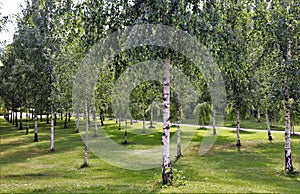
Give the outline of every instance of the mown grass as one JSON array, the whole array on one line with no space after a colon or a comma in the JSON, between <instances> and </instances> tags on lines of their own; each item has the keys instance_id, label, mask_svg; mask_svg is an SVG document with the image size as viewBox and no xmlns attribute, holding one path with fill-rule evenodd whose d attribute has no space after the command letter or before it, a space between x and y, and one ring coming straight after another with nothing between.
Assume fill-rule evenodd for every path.
<instances>
[{"instance_id":1,"label":"mown grass","mask_svg":"<svg viewBox=\"0 0 300 194\"><path fill-rule=\"evenodd\" d=\"M261 117L261 121L259 122L258 123L256 118L250 118L242 120L241 119L240 126L243 128L258 129L263 130L267 130L266 122L264 117ZM269 124L271 124L270 129L276 131L283 131L285 130L285 126L284 122L280 121L282 122L277 122L276 124L272 123ZM236 121L231 119L228 119L224 121L224 126L227 127L235 127L236 125ZM300 132L300 124L298 123L296 123L294 127L295 127L295 132Z\"/></svg>"},{"instance_id":2,"label":"mown grass","mask_svg":"<svg viewBox=\"0 0 300 194\"><path fill-rule=\"evenodd\" d=\"M160 178L160 166L152 169L136 171L119 168L106 163L89 151L88 156L89 168L80 168L83 162L83 148L84 144L79 134L75 133L75 123L70 121L67 129L63 129L63 124L60 120L55 130L55 152L49 152L50 126L45 123L39 123L39 142L33 142L33 129L27 137L24 131L19 130L1 118L0 123L1 145L1 184L0 193L41 192L47 193L58 192L65 192L74 193L78 192L111 193L140 193L173 192L184 193L188 192L201 193L205 192L224 193L259 192L300 193L300 179L299 174L293 175L284 174L284 134L273 133L274 141L268 142L266 133L258 132L248 132L244 131L241 133L242 147L238 150L235 145L235 132L228 130L218 130L218 138L213 147L204 155L200 156L198 152L201 141L207 131L203 129L197 129L194 134L188 147L183 152L184 156L177 160L173 156L173 168L183 171L186 182L185 186L162 188L157 184ZM124 129L119 131L114 121L106 121L105 130L113 140L121 145L133 149L146 149L154 145L160 144L161 138L161 128L158 124L152 133L141 134L142 123L136 123L132 126L128 125L128 145L121 144L124 134ZM296 170L300 170L300 137L292 137L293 164ZM182 131L192 131L192 127L183 127ZM173 134L176 128L171 128Z\"/></svg>"}]
</instances>

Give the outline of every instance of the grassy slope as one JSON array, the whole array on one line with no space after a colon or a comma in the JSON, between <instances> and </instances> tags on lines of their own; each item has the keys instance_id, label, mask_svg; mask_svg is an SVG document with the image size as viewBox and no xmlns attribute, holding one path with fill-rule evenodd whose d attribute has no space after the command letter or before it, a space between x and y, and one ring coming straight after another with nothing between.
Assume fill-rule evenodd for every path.
<instances>
[{"instance_id":1,"label":"grassy slope","mask_svg":"<svg viewBox=\"0 0 300 194\"><path fill-rule=\"evenodd\" d=\"M24 131L20 131L2 119L0 119L1 149L1 182L0 193L9 192L94 192L117 192L121 193L136 192L219 192L267 192L300 193L300 176L289 177L283 173L284 161L284 134L272 134L275 140L271 143L267 141L267 133L241 132L242 146L239 151L234 145L235 139L234 131L223 130L218 131L219 135L214 147L205 155L199 157L198 150L203 136L207 131L199 129L190 144L184 152L184 157L173 163L173 167L183 171L187 181L187 185L176 188L160 188L154 184L161 171L160 166L154 169L139 171L135 171L118 168L105 163L90 152L88 154L90 166L81 170L80 166L83 162L83 143L79 134L75 134L74 123L69 123L69 129L62 129L63 123L59 122L55 132L55 144L56 152L49 153L49 126L44 123L40 124L39 131L40 142L33 143L33 131L26 137ZM135 144L128 145L133 149L139 149L148 147L160 140L160 131L153 134L145 135L143 139L136 135L129 133L129 141ZM292 137L293 161L294 166L298 171L300 168L300 137ZM111 120L106 130L116 142L121 143L123 135L123 130L119 131ZM135 124L132 128L136 129L139 124ZM187 127L182 130L191 130Z\"/></svg>"}]
</instances>

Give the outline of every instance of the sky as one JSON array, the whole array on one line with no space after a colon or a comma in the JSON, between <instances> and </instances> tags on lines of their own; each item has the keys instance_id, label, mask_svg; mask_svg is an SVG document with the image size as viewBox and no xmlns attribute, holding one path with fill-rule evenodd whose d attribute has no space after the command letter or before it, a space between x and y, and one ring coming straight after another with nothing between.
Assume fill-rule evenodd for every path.
<instances>
[{"instance_id":1,"label":"sky","mask_svg":"<svg viewBox=\"0 0 300 194\"><path fill-rule=\"evenodd\" d=\"M10 20L11 21L7 23L4 30L3 29L1 33L0 31L0 51L3 49L5 49L5 46L11 43L12 43L13 39L14 32L15 32L17 27L16 22L16 14L21 13L21 9L20 5L26 6L26 0L0 0L0 18L4 17L5 16L9 16ZM74 3L77 3L83 1L81 0L73 0ZM2 63L0 60L0 67L4 65Z\"/></svg>"},{"instance_id":2,"label":"sky","mask_svg":"<svg viewBox=\"0 0 300 194\"><path fill-rule=\"evenodd\" d=\"M9 22L6 26L5 30L0 33L0 41L6 41L6 45L11 43L13 38L13 35L15 31L16 25L16 20L14 16L12 15L14 15L21 12L20 5L25 5L25 0L0 0L0 11L1 15L0 18L4 17L2 16L8 16L9 14L12 21L13 22Z\"/></svg>"},{"instance_id":3,"label":"sky","mask_svg":"<svg viewBox=\"0 0 300 194\"><path fill-rule=\"evenodd\" d=\"M1 17L10 15L10 17L13 20L6 25L6 30L1 32L0 35L0 42L6 41L6 43L5 45L12 43L13 37L13 35L17 26L16 24L16 20L14 16L16 14L21 13L21 10L20 5L26 6L25 0L0 0L0 19ZM77 3L83 1L81 0L73 0L74 3Z\"/></svg>"}]
</instances>

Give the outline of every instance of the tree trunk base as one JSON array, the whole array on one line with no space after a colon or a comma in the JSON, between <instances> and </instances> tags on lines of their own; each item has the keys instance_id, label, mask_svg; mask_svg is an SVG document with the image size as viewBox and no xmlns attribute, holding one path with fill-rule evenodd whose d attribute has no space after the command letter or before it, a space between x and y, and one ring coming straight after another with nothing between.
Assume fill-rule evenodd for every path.
<instances>
[{"instance_id":1,"label":"tree trunk base","mask_svg":"<svg viewBox=\"0 0 300 194\"><path fill-rule=\"evenodd\" d=\"M268 140L271 141L273 140L271 133L268 133Z\"/></svg>"},{"instance_id":2,"label":"tree trunk base","mask_svg":"<svg viewBox=\"0 0 300 194\"><path fill-rule=\"evenodd\" d=\"M80 168L85 168L89 166L88 163L83 163L85 164L82 164Z\"/></svg>"},{"instance_id":3,"label":"tree trunk base","mask_svg":"<svg viewBox=\"0 0 300 194\"><path fill-rule=\"evenodd\" d=\"M153 126L149 126L149 128L156 128L156 127L152 125Z\"/></svg>"},{"instance_id":4,"label":"tree trunk base","mask_svg":"<svg viewBox=\"0 0 300 194\"><path fill-rule=\"evenodd\" d=\"M121 144L128 145L128 141L127 140L123 140L125 141L121 142Z\"/></svg>"},{"instance_id":5,"label":"tree trunk base","mask_svg":"<svg viewBox=\"0 0 300 194\"><path fill-rule=\"evenodd\" d=\"M242 146L240 142L241 141L237 141L237 142L236 146L239 147L241 147Z\"/></svg>"},{"instance_id":6,"label":"tree trunk base","mask_svg":"<svg viewBox=\"0 0 300 194\"><path fill-rule=\"evenodd\" d=\"M79 129L78 128L75 132L75 133L79 133Z\"/></svg>"},{"instance_id":7,"label":"tree trunk base","mask_svg":"<svg viewBox=\"0 0 300 194\"><path fill-rule=\"evenodd\" d=\"M178 160L179 158L184 156L183 155L182 153L178 155L176 157Z\"/></svg>"},{"instance_id":8,"label":"tree trunk base","mask_svg":"<svg viewBox=\"0 0 300 194\"><path fill-rule=\"evenodd\" d=\"M49 149L49 152L55 152L55 151L54 147L53 149Z\"/></svg>"},{"instance_id":9,"label":"tree trunk base","mask_svg":"<svg viewBox=\"0 0 300 194\"><path fill-rule=\"evenodd\" d=\"M38 142L38 136L35 132L34 137L33 143L34 142Z\"/></svg>"},{"instance_id":10,"label":"tree trunk base","mask_svg":"<svg viewBox=\"0 0 300 194\"><path fill-rule=\"evenodd\" d=\"M164 185L168 185L172 183L173 178L173 174L172 169L169 169L167 173L165 170L165 168L162 173L162 184Z\"/></svg>"},{"instance_id":11,"label":"tree trunk base","mask_svg":"<svg viewBox=\"0 0 300 194\"><path fill-rule=\"evenodd\" d=\"M285 169L286 173L293 173L294 171L293 165L292 162L292 155L291 153L287 155L287 150L285 150Z\"/></svg>"},{"instance_id":12,"label":"tree trunk base","mask_svg":"<svg viewBox=\"0 0 300 194\"><path fill-rule=\"evenodd\" d=\"M213 136L216 136L217 135L216 130L213 130Z\"/></svg>"},{"instance_id":13,"label":"tree trunk base","mask_svg":"<svg viewBox=\"0 0 300 194\"><path fill-rule=\"evenodd\" d=\"M29 129L27 127L26 130L25 135L28 135L29 131Z\"/></svg>"},{"instance_id":14,"label":"tree trunk base","mask_svg":"<svg viewBox=\"0 0 300 194\"><path fill-rule=\"evenodd\" d=\"M96 138L100 136L97 134L95 134L91 137Z\"/></svg>"}]
</instances>

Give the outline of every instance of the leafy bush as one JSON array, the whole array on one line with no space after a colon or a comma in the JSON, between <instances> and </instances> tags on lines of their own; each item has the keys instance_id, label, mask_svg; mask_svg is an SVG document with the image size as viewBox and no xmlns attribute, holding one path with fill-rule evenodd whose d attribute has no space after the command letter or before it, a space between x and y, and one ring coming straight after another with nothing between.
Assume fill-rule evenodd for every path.
<instances>
[{"instance_id":1,"label":"leafy bush","mask_svg":"<svg viewBox=\"0 0 300 194\"><path fill-rule=\"evenodd\" d=\"M173 174L173 179L171 183L167 185L163 185L162 182L162 178L161 174L154 173L154 179L155 180L154 185L156 187L162 188L177 187L185 186L187 183L187 181L182 170L178 170L173 168L172 170Z\"/></svg>"}]
</instances>

